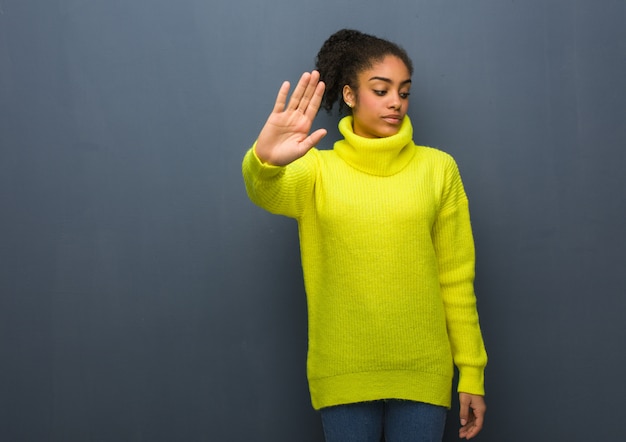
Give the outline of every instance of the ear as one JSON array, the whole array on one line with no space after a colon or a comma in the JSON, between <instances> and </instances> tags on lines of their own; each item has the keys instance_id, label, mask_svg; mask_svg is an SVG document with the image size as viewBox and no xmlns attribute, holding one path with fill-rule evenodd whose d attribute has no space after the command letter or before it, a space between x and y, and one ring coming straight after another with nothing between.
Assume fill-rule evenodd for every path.
<instances>
[{"instance_id":1,"label":"ear","mask_svg":"<svg viewBox=\"0 0 626 442\"><path fill-rule=\"evenodd\" d=\"M348 85L344 85L342 93L344 102L351 108L356 104L356 95L353 89Z\"/></svg>"}]
</instances>

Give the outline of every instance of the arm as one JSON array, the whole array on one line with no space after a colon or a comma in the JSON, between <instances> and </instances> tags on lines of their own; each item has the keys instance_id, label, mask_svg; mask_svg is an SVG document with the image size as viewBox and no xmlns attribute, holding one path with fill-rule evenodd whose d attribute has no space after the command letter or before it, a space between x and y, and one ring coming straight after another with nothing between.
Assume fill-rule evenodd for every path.
<instances>
[{"instance_id":1,"label":"arm","mask_svg":"<svg viewBox=\"0 0 626 442\"><path fill-rule=\"evenodd\" d=\"M242 166L242 172L248 195L253 202L272 213L293 217L297 217L302 211L313 185L315 162L315 157L305 154L327 133L323 128L308 135L322 99L325 84L319 82L319 73L315 71L311 73L304 73L293 93L288 105L286 103L290 85L286 81L280 88L275 105L254 146L245 155Z\"/></svg>"},{"instance_id":2,"label":"arm","mask_svg":"<svg viewBox=\"0 0 626 442\"><path fill-rule=\"evenodd\" d=\"M242 164L242 173L247 194L252 202L271 213L297 218L302 214L311 197L315 181L318 156L313 151L286 166L275 166L262 162L256 154L256 143L245 155Z\"/></svg>"},{"instance_id":3,"label":"arm","mask_svg":"<svg viewBox=\"0 0 626 442\"><path fill-rule=\"evenodd\" d=\"M433 240L437 254L439 266L441 290L446 313L448 332L454 362L459 371L459 381L458 388L461 407L460 411L461 427L459 434L461 438L472 438L481 430L486 408L484 398L484 370L487 360L481 333L474 291L475 252L468 203L456 163L450 158L445 174L446 178L442 196L440 213L433 229Z\"/></svg>"}]
</instances>

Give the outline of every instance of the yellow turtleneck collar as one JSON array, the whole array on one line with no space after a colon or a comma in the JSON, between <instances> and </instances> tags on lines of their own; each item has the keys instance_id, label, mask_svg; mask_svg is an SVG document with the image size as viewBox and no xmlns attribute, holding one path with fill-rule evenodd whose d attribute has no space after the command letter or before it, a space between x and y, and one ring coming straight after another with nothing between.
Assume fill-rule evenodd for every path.
<instances>
[{"instance_id":1,"label":"yellow turtleneck collar","mask_svg":"<svg viewBox=\"0 0 626 442\"><path fill-rule=\"evenodd\" d=\"M334 143L334 150L338 156L353 167L361 171L372 175L385 176L394 175L403 169L412 159L416 150L412 140L413 130L409 117L406 115L397 134L383 138L366 138L355 134L353 130L353 116L346 116L340 120L338 127L344 139Z\"/></svg>"}]
</instances>

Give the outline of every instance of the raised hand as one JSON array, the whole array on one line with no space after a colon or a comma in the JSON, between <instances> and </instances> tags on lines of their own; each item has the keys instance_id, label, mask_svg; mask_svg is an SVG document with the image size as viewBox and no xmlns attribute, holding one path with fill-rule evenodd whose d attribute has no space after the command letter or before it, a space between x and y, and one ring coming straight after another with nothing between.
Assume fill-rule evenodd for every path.
<instances>
[{"instance_id":1,"label":"raised hand","mask_svg":"<svg viewBox=\"0 0 626 442\"><path fill-rule=\"evenodd\" d=\"M325 129L319 129L309 135L313 121L318 112L323 95L325 86L319 79L319 72L313 71L302 75L288 102L287 99L290 87L289 82L285 81L280 88L272 111L258 137L255 151L260 160L265 163L277 166L284 166L303 156L325 136L327 132Z\"/></svg>"}]
</instances>

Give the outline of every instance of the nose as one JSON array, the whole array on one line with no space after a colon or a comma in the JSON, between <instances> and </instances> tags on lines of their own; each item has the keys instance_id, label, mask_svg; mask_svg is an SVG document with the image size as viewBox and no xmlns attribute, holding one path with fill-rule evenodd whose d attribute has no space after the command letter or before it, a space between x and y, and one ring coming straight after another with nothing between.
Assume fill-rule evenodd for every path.
<instances>
[{"instance_id":1,"label":"nose","mask_svg":"<svg viewBox=\"0 0 626 442\"><path fill-rule=\"evenodd\" d=\"M400 93L395 93L388 95L391 97L389 103L389 107L393 109L400 109L402 105L402 100L399 94Z\"/></svg>"}]
</instances>

